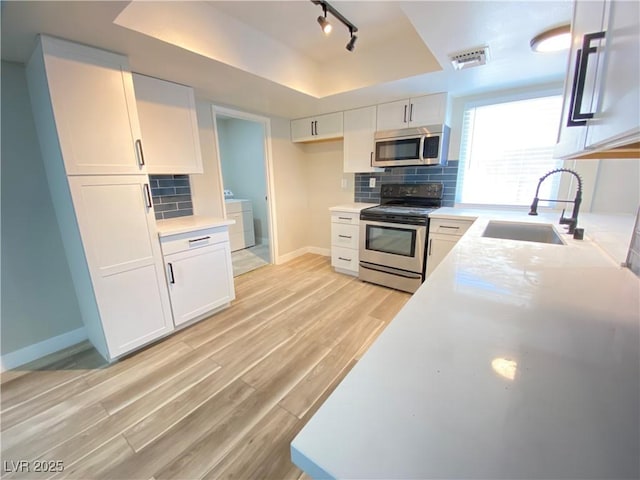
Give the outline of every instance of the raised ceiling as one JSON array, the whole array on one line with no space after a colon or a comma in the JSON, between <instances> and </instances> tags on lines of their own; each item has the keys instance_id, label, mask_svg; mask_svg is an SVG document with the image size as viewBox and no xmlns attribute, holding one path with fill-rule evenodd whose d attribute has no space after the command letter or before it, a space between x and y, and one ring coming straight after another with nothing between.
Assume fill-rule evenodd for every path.
<instances>
[{"instance_id":1,"label":"raised ceiling","mask_svg":"<svg viewBox=\"0 0 640 480\"><path fill-rule=\"evenodd\" d=\"M126 54L134 71L193 86L199 95L220 104L255 112L292 118L312 114L358 107L420 94L448 91L454 96L561 81L565 73L567 59L566 52L548 55L536 54L529 50L529 40L541 31L571 21L571 1L490 1L330 2L359 29L355 52L344 49L349 37L348 30L329 14L335 28L329 37L323 35L315 19L323 10L307 0L296 1L239 1L173 2L169 1L101 2L2 2L2 59L25 62L34 46L36 33L45 33ZM491 55L489 64L469 70L454 71L448 60L448 54L480 45L489 45Z\"/></svg>"}]
</instances>

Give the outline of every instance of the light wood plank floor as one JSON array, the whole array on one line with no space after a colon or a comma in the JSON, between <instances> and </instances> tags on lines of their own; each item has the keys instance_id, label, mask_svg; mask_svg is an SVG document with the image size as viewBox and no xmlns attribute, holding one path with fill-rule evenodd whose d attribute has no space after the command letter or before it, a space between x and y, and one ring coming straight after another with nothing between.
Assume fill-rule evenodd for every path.
<instances>
[{"instance_id":1,"label":"light wood plank floor","mask_svg":"<svg viewBox=\"0 0 640 480\"><path fill-rule=\"evenodd\" d=\"M270 265L236 278L236 299L230 308L110 366L105 366L91 346L82 345L25 369L2 373L0 422L2 446L3 478L107 478L111 479L228 478L297 479L304 475L290 462L289 443L409 298L408 294L368 284L333 272L326 257L308 254L280 266ZM56 461L65 467L56 473ZM52 471L34 471L43 465Z\"/></svg>"}]
</instances>

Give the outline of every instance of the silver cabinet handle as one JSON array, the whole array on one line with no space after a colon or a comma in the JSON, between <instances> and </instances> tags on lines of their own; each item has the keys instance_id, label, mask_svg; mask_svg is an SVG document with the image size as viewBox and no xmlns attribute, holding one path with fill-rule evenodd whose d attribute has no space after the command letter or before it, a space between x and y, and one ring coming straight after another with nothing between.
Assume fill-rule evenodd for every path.
<instances>
[{"instance_id":1,"label":"silver cabinet handle","mask_svg":"<svg viewBox=\"0 0 640 480\"><path fill-rule=\"evenodd\" d=\"M351 239L352 237L353 236L348 236L339 234L338 237L340 238L344 238Z\"/></svg>"},{"instance_id":2,"label":"silver cabinet handle","mask_svg":"<svg viewBox=\"0 0 640 480\"><path fill-rule=\"evenodd\" d=\"M370 151L370 166L373 167L373 152L374 154L373 150L371 153Z\"/></svg>"},{"instance_id":3,"label":"silver cabinet handle","mask_svg":"<svg viewBox=\"0 0 640 480\"><path fill-rule=\"evenodd\" d=\"M135 143L136 148L138 155L138 160L139 166L143 166L145 165L144 154L141 140L137 139Z\"/></svg>"},{"instance_id":4,"label":"silver cabinet handle","mask_svg":"<svg viewBox=\"0 0 640 480\"><path fill-rule=\"evenodd\" d=\"M429 242L429 247L428 256L431 256L432 252L432 243L433 239L430 239Z\"/></svg>"},{"instance_id":5,"label":"silver cabinet handle","mask_svg":"<svg viewBox=\"0 0 640 480\"><path fill-rule=\"evenodd\" d=\"M170 276L170 284L175 284L175 280L173 268L172 263L169 262L168 264Z\"/></svg>"},{"instance_id":6,"label":"silver cabinet handle","mask_svg":"<svg viewBox=\"0 0 640 480\"><path fill-rule=\"evenodd\" d=\"M341 220L351 220L351 218L349 217L337 217Z\"/></svg>"},{"instance_id":7,"label":"silver cabinet handle","mask_svg":"<svg viewBox=\"0 0 640 480\"><path fill-rule=\"evenodd\" d=\"M351 259L340 257L337 258L340 260L351 262L353 260Z\"/></svg>"},{"instance_id":8,"label":"silver cabinet handle","mask_svg":"<svg viewBox=\"0 0 640 480\"><path fill-rule=\"evenodd\" d=\"M152 200L150 192L149 184L145 183L144 186L145 195L146 203L147 208L152 208Z\"/></svg>"},{"instance_id":9,"label":"silver cabinet handle","mask_svg":"<svg viewBox=\"0 0 640 480\"><path fill-rule=\"evenodd\" d=\"M460 228L459 226L451 226L441 225L440 228L455 229L456 229L456 230Z\"/></svg>"},{"instance_id":10,"label":"silver cabinet handle","mask_svg":"<svg viewBox=\"0 0 640 480\"><path fill-rule=\"evenodd\" d=\"M410 104L410 109L409 120L410 122L413 121L413 104Z\"/></svg>"},{"instance_id":11,"label":"silver cabinet handle","mask_svg":"<svg viewBox=\"0 0 640 480\"><path fill-rule=\"evenodd\" d=\"M210 236L207 236L203 237L195 239L191 239L190 238L189 243L199 242L201 241L210 239Z\"/></svg>"},{"instance_id":12,"label":"silver cabinet handle","mask_svg":"<svg viewBox=\"0 0 640 480\"><path fill-rule=\"evenodd\" d=\"M311 121L310 123L311 131L311 135L314 136L314 121Z\"/></svg>"},{"instance_id":13,"label":"silver cabinet handle","mask_svg":"<svg viewBox=\"0 0 640 480\"><path fill-rule=\"evenodd\" d=\"M403 123L407 123L407 105L404 105L404 110Z\"/></svg>"}]
</instances>

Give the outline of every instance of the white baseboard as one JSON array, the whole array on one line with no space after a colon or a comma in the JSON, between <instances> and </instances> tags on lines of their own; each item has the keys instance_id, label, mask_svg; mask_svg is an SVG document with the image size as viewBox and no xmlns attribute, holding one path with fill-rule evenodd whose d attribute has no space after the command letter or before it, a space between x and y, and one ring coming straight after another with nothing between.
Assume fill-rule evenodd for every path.
<instances>
[{"instance_id":1,"label":"white baseboard","mask_svg":"<svg viewBox=\"0 0 640 480\"><path fill-rule=\"evenodd\" d=\"M280 264L285 263L294 259L309 252L308 247L304 247L288 253L283 255L278 256L278 257L275 263Z\"/></svg>"},{"instance_id":2,"label":"white baseboard","mask_svg":"<svg viewBox=\"0 0 640 480\"><path fill-rule=\"evenodd\" d=\"M308 249L308 253L311 253L324 256L331 256L331 252L330 249L310 246L311 247L307 247Z\"/></svg>"},{"instance_id":3,"label":"white baseboard","mask_svg":"<svg viewBox=\"0 0 640 480\"><path fill-rule=\"evenodd\" d=\"M50 338L9 353L5 354L0 357L0 372L15 368L81 342L88 338L84 327Z\"/></svg>"},{"instance_id":4,"label":"white baseboard","mask_svg":"<svg viewBox=\"0 0 640 480\"><path fill-rule=\"evenodd\" d=\"M292 252L279 256L275 263L280 264L285 263L307 253L311 253L324 256L331 256L330 249L323 248L310 246L306 246L308 247L303 247Z\"/></svg>"}]
</instances>

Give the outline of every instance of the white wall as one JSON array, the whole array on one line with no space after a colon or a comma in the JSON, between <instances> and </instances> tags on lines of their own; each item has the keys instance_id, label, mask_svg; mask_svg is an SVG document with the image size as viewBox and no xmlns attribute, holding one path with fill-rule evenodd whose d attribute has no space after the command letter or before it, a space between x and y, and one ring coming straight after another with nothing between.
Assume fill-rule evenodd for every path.
<instances>
[{"instance_id":1,"label":"white wall","mask_svg":"<svg viewBox=\"0 0 640 480\"><path fill-rule=\"evenodd\" d=\"M599 162L598 170L591 207L591 212L602 213L628 213L635 214L640 204L640 159L606 159Z\"/></svg>"},{"instance_id":2,"label":"white wall","mask_svg":"<svg viewBox=\"0 0 640 480\"><path fill-rule=\"evenodd\" d=\"M300 145L292 143L290 137L290 123L288 119L273 117L271 121L274 193L276 204L278 255L282 257L309 246L307 227L309 223L309 196L307 180L307 164L305 160L305 154Z\"/></svg>"},{"instance_id":3,"label":"white wall","mask_svg":"<svg viewBox=\"0 0 640 480\"><path fill-rule=\"evenodd\" d=\"M249 199L252 203L256 243L266 243L269 236L268 223L267 186L265 163L264 138L264 127L262 123L232 118L226 118L218 116L217 121L218 136L224 189L233 191L235 199Z\"/></svg>"},{"instance_id":4,"label":"white wall","mask_svg":"<svg viewBox=\"0 0 640 480\"><path fill-rule=\"evenodd\" d=\"M196 105L204 173L190 175L194 215L207 215L218 217L224 217L222 186L218 164L218 153L216 147L216 136L214 125L212 107L210 102L198 99Z\"/></svg>"},{"instance_id":5,"label":"white wall","mask_svg":"<svg viewBox=\"0 0 640 480\"><path fill-rule=\"evenodd\" d=\"M24 65L3 61L1 70L2 162L1 195L2 236L1 257L1 350L3 355L80 328L83 326L53 207L36 135L26 83Z\"/></svg>"},{"instance_id":6,"label":"white wall","mask_svg":"<svg viewBox=\"0 0 640 480\"><path fill-rule=\"evenodd\" d=\"M343 140L336 140L305 144L301 147L305 155L304 160L307 171L307 189L309 197L308 219L308 245L318 249L329 250L331 245L330 230L330 207L347 203L354 203L354 174L343 174ZM343 176L347 181L347 188L343 189L341 183Z\"/></svg>"}]
</instances>

